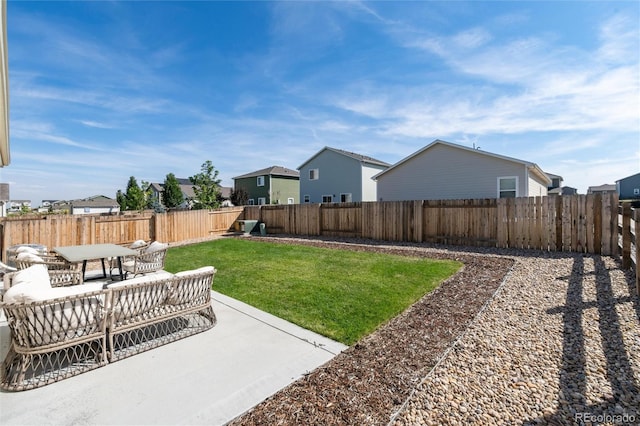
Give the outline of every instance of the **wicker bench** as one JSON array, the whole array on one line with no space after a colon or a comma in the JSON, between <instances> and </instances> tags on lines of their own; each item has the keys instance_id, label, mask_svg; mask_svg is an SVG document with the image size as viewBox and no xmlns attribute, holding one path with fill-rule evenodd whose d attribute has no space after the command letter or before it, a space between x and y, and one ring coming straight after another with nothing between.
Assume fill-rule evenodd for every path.
<instances>
[{"instance_id":1,"label":"wicker bench","mask_svg":"<svg viewBox=\"0 0 640 426\"><path fill-rule=\"evenodd\" d=\"M92 370L118 360L212 328L217 323L211 304L211 286L216 270L212 267L172 274L166 273L164 278L143 277L107 285L94 283L53 288L45 282L47 271L40 264L5 276L5 293L0 306L4 311L11 333L11 346L1 367L0 388L10 391L20 391L39 387Z\"/></svg>"}]
</instances>

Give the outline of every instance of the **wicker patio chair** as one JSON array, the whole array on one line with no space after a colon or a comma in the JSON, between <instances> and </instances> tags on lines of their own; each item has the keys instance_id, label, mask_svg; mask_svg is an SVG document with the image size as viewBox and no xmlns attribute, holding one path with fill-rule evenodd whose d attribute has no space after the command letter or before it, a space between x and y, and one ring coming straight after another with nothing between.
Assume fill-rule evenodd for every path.
<instances>
[{"instance_id":1,"label":"wicker patio chair","mask_svg":"<svg viewBox=\"0 0 640 426\"><path fill-rule=\"evenodd\" d=\"M145 247L140 248L137 255L126 257L122 261L122 271L124 272L125 280L129 273L134 276L144 274L160 271L164 268L166 255L168 248L168 244L165 244L155 241Z\"/></svg>"},{"instance_id":2,"label":"wicker patio chair","mask_svg":"<svg viewBox=\"0 0 640 426\"><path fill-rule=\"evenodd\" d=\"M78 263L71 263L59 256L55 255L34 255L33 253L24 252L16 254L15 263L18 270L23 270L33 265L40 264L46 266L51 279L52 287L61 286L83 284L83 279L82 264Z\"/></svg>"}]
</instances>

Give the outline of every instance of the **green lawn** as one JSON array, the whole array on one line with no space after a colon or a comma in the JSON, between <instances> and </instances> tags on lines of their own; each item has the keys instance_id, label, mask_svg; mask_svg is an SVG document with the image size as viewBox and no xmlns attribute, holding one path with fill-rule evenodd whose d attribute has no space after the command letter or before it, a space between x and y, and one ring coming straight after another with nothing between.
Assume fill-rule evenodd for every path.
<instances>
[{"instance_id":1,"label":"green lawn","mask_svg":"<svg viewBox=\"0 0 640 426\"><path fill-rule=\"evenodd\" d=\"M442 281L456 272L462 266L459 262L426 259L371 253L234 239L222 239L202 243L168 249L165 269L173 273L209 265L215 266L218 270L212 286L215 290L306 328L348 345L352 344L404 310L418 299L438 286Z\"/></svg>"}]
</instances>

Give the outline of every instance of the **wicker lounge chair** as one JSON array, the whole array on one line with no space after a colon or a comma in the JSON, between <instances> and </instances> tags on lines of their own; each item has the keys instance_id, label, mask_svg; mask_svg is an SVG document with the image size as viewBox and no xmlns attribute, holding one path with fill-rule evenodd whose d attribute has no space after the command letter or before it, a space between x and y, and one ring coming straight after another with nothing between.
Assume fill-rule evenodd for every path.
<instances>
[{"instance_id":1,"label":"wicker lounge chair","mask_svg":"<svg viewBox=\"0 0 640 426\"><path fill-rule=\"evenodd\" d=\"M39 387L97 368L106 364L212 328L217 322L211 305L210 290L216 270L212 266L173 275L165 272L164 278L145 276L107 286L97 283L54 288L49 281L50 273L41 265L35 265L26 269L5 275L5 292L0 307L4 310L11 334L11 346L0 370L0 388L11 391L21 391Z\"/></svg>"}]
</instances>

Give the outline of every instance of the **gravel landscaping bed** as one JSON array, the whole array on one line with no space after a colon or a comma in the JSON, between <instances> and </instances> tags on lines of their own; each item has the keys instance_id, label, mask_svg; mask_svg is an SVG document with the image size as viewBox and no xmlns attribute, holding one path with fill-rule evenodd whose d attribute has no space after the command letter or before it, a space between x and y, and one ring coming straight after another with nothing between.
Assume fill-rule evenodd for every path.
<instances>
[{"instance_id":1,"label":"gravel landscaping bed","mask_svg":"<svg viewBox=\"0 0 640 426\"><path fill-rule=\"evenodd\" d=\"M454 259L464 262L462 270L404 312L327 363L269 398L231 423L235 425L313 424L330 425L497 424L554 424L640 424L640 304L634 292L635 281L631 275L620 270L617 261L607 257L511 250L469 249L423 245L379 243L369 241L264 237L260 240L372 251L431 258Z\"/></svg>"}]
</instances>

